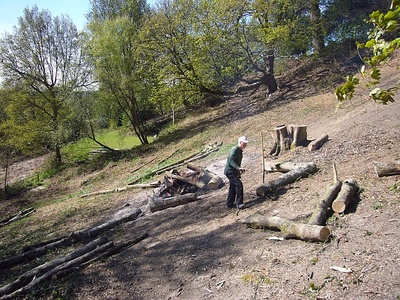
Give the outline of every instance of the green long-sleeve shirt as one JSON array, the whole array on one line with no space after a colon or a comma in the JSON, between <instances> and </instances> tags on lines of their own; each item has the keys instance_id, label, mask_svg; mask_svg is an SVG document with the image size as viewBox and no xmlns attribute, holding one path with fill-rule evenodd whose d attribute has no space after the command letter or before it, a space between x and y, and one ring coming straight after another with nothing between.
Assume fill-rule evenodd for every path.
<instances>
[{"instance_id":1,"label":"green long-sleeve shirt","mask_svg":"<svg viewBox=\"0 0 400 300\"><path fill-rule=\"evenodd\" d=\"M232 173L239 174L239 169L241 165L243 154L243 150L238 146L234 146L230 151L228 155L227 160L224 171L224 174Z\"/></svg>"}]
</instances>

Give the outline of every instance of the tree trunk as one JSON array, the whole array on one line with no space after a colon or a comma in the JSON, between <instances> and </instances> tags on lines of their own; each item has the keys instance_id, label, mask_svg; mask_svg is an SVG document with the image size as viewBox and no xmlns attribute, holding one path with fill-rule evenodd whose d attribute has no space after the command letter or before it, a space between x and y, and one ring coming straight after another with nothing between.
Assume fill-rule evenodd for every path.
<instances>
[{"instance_id":1,"label":"tree trunk","mask_svg":"<svg viewBox=\"0 0 400 300\"><path fill-rule=\"evenodd\" d=\"M154 212L169 208L174 207L188 203L192 202L197 200L197 195L193 193L189 193L182 195L178 195L174 197L166 198L150 198L149 202L150 212Z\"/></svg>"},{"instance_id":2,"label":"tree trunk","mask_svg":"<svg viewBox=\"0 0 400 300\"><path fill-rule=\"evenodd\" d=\"M328 141L329 136L326 134L324 134L318 138L310 143L309 142L308 149L309 151L313 151L319 148L320 148L321 145L327 141Z\"/></svg>"},{"instance_id":3,"label":"tree trunk","mask_svg":"<svg viewBox=\"0 0 400 300\"><path fill-rule=\"evenodd\" d=\"M260 227L265 227L276 230L280 230L285 236L285 238L299 238L306 241L320 241L324 242L330 235L330 231L327 227L323 226L307 224L302 224L298 223L282 218L274 216L271 217L262 215L262 214L258 212L242 220L242 223Z\"/></svg>"},{"instance_id":4,"label":"tree trunk","mask_svg":"<svg viewBox=\"0 0 400 300\"><path fill-rule=\"evenodd\" d=\"M256 192L258 196L264 196L287 184L293 183L301 177L305 177L317 171L317 166L313 163L308 163L303 166L295 168L287 173L282 175L276 179L266 183L257 188Z\"/></svg>"},{"instance_id":5,"label":"tree trunk","mask_svg":"<svg viewBox=\"0 0 400 300\"><path fill-rule=\"evenodd\" d=\"M396 175L400 175L400 161L393 163L388 163L374 162L374 166L376 173L378 177L391 176Z\"/></svg>"},{"instance_id":6,"label":"tree trunk","mask_svg":"<svg viewBox=\"0 0 400 300\"><path fill-rule=\"evenodd\" d=\"M347 179L343 184L339 193L336 199L333 201L332 206L333 211L337 213L343 213L351 202L354 200L354 195L358 192L359 188L359 187L355 179Z\"/></svg>"}]
</instances>

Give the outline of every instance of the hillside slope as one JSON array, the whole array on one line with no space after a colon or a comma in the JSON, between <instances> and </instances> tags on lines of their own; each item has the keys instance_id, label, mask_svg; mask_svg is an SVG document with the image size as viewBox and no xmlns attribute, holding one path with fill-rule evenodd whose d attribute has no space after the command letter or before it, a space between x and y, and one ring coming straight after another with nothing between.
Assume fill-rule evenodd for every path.
<instances>
[{"instance_id":1,"label":"hillside slope","mask_svg":"<svg viewBox=\"0 0 400 300\"><path fill-rule=\"evenodd\" d=\"M52 299L52 293L64 299L289 299L400 299L400 231L400 176L377 178L373 166L374 161L391 162L400 160L400 98L386 106L378 105L367 99L366 90L360 90L351 104L336 111L336 101L330 86L315 88L311 74L308 80L298 80L282 86L280 91L268 98L262 91L230 99L217 107L192 116L182 124L180 141L159 145L165 153L188 147L187 142L206 143L220 141L227 145L233 145L239 135L245 135L251 140L244 153L243 164L247 170L243 177L247 209L238 211L226 209L225 201L229 185L203 195L196 202L154 213L149 212L147 199L151 191L129 191L118 194L101 195L83 201L74 192L78 189L86 191L118 187L126 180L133 166L128 163L112 165L93 174L74 176L52 183L49 190L39 196L62 194L69 199L50 207L38 207L36 216L26 226L52 216L52 209L61 209L67 202L76 203L75 211L86 209L64 219L66 229L72 231L140 207L144 213L137 219L108 234L115 240L127 240L148 232L148 238L117 255L77 271L73 274L44 286L43 293L35 294L34 298ZM362 189L358 199L345 214L331 217L328 222L333 237L326 243L312 243L295 239L273 240L268 238L283 236L281 232L250 228L240 222L256 212L305 222L332 180L332 163L337 167L339 179L355 178ZM304 124L308 126L308 139L314 139L327 132L330 140L318 150L312 152L300 147L277 158L267 158L276 161L316 162L319 172L285 187L265 198L256 197L255 190L262 183L261 160L261 133L265 138L267 148L273 144L268 131L280 124ZM215 155L196 162L225 178L222 173L227 153L220 151ZM384 86L398 79L399 58L394 58L384 69ZM352 273L342 273L330 268L335 266L349 268ZM150 152L143 160L157 157L157 152ZM47 227L47 237L54 233ZM1 233L3 238L8 233L5 228ZM273 178L274 174L268 174L266 180ZM38 199L37 193L29 199ZM93 210L87 208L88 202Z\"/></svg>"}]
</instances>

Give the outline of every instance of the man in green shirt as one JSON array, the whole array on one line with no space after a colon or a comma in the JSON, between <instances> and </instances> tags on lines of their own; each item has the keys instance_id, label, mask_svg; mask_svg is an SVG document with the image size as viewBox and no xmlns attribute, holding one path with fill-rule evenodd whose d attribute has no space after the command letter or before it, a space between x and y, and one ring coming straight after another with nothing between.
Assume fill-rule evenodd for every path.
<instances>
[{"instance_id":1,"label":"man in green shirt","mask_svg":"<svg viewBox=\"0 0 400 300\"><path fill-rule=\"evenodd\" d=\"M247 145L248 141L249 142L245 136L241 136L238 140L238 144L231 149L228 155L226 165L224 170L224 174L228 177L230 185L226 204L228 208L232 208L236 206L239 210L244 208L243 199L243 185L241 179L241 174L244 173L244 169L241 168L241 164L243 156L243 150Z\"/></svg>"}]
</instances>

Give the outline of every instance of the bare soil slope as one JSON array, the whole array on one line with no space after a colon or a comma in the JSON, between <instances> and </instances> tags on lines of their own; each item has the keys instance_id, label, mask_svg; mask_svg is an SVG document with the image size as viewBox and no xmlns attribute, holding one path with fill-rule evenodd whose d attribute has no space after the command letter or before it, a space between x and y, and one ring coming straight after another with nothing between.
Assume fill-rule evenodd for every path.
<instances>
[{"instance_id":1,"label":"bare soil slope","mask_svg":"<svg viewBox=\"0 0 400 300\"><path fill-rule=\"evenodd\" d=\"M400 160L400 100L397 95L395 103L383 106L367 100L366 91L359 91L352 104L335 112L336 101L332 91L316 93L307 82L297 82L297 89L285 90L285 86L269 98L261 93L231 99L208 113L203 122L195 126L222 126L209 140L233 144L238 135L247 135L251 142L245 150L243 164L247 170L243 177L247 208L239 211L226 209L227 183L222 189L202 195L197 202L153 213L148 210L147 196L151 191L136 192L132 190L122 195L108 195L100 199L119 197L120 206L114 208L112 214L119 215L135 207L140 207L144 213L136 221L125 224L114 236L119 239L128 239L146 232L150 237L119 254L101 262L97 262L53 284L64 290L64 299L319 299L400 299L400 176L377 178L373 166L374 161L391 162ZM332 216L327 223L333 235L327 243L312 243L295 239L271 240L270 237L282 237L281 232L251 228L241 223L244 218L257 212L305 222L327 187L332 181L332 162L336 163L339 179L355 178L362 190L356 202L342 215ZM265 198L256 197L255 190L262 183L261 160L261 133L265 134L267 146L272 145L268 131L280 124L304 124L308 126L309 139L314 139L326 132L331 139L320 149L312 152L300 147L272 160L283 161L315 162L319 169L317 173L285 187ZM207 158L197 163L222 176L227 153L220 153L217 158ZM385 84L392 84L398 77L399 59L394 59L384 68ZM352 269L351 273L343 273L330 268L335 266ZM268 174L266 180L273 178L274 174ZM53 299L50 294L42 298Z\"/></svg>"}]
</instances>

